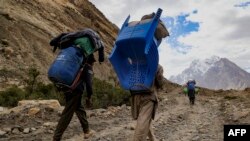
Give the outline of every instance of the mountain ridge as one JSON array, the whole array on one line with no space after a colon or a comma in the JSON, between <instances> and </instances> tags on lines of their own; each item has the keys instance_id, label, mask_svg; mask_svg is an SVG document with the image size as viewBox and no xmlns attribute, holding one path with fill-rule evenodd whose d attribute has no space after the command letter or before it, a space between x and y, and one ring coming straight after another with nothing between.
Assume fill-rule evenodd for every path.
<instances>
[{"instance_id":1,"label":"mountain ridge","mask_svg":"<svg viewBox=\"0 0 250 141\"><path fill-rule=\"evenodd\" d=\"M211 57L211 58L203 60L195 60L191 62L191 65L180 74L175 76L170 76L170 80L179 84L184 84L190 79L194 79L197 81L198 85L199 86L212 89L242 89L246 88L250 86L250 73L247 72L226 58L220 58L216 56Z\"/></svg>"}]
</instances>

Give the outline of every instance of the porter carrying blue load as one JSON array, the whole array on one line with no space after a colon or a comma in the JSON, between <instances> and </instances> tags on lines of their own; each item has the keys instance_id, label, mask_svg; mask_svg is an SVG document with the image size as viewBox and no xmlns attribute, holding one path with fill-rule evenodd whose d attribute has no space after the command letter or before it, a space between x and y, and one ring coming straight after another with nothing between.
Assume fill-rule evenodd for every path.
<instances>
[{"instance_id":1,"label":"porter carrying blue load","mask_svg":"<svg viewBox=\"0 0 250 141\"><path fill-rule=\"evenodd\" d=\"M124 89L131 90L145 90L149 89L152 85L158 65L159 61L158 46L160 45L162 38L163 38L169 35L167 30L161 21L160 18L162 11L161 9L158 9L156 14L152 13L153 14L143 16L142 20L138 22L129 22L130 17L129 15L123 24L121 29L116 40L115 45L109 57L109 59L114 68L115 72L116 72L120 82L120 84Z\"/></svg>"},{"instance_id":2,"label":"porter carrying blue load","mask_svg":"<svg viewBox=\"0 0 250 141\"><path fill-rule=\"evenodd\" d=\"M83 70L84 64L84 62L88 59L89 55L93 54L96 51L100 52L99 53L99 62L103 62L104 58L104 47L102 42L99 36L96 32L91 29L85 29L77 32L63 33L51 40L50 45L55 47L54 48L54 52L57 48L61 49L58 55L54 61L51 65L48 71L48 78L58 87L68 88L72 90L76 88L76 87L80 82L80 78Z\"/></svg>"}]
</instances>

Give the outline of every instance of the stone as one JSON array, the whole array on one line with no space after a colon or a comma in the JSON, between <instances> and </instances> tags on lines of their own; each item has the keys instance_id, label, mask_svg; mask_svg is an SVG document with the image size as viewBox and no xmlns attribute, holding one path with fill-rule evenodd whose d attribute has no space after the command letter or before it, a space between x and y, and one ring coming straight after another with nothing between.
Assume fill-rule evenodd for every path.
<instances>
[{"instance_id":1,"label":"stone","mask_svg":"<svg viewBox=\"0 0 250 141\"><path fill-rule=\"evenodd\" d=\"M36 128L32 127L31 130L32 131L36 131Z\"/></svg>"},{"instance_id":2,"label":"stone","mask_svg":"<svg viewBox=\"0 0 250 141\"><path fill-rule=\"evenodd\" d=\"M54 13L50 13L50 15L51 17L56 18L56 14Z\"/></svg>"},{"instance_id":3,"label":"stone","mask_svg":"<svg viewBox=\"0 0 250 141\"><path fill-rule=\"evenodd\" d=\"M243 111L240 111L234 112L233 122L234 120L235 122L240 121L240 119L244 118L248 116L250 112L247 110Z\"/></svg>"},{"instance_id":4,"label":"stone","mask_svg":"<svg viewBox=\"0 0 250 141\"><path fill-rule=\"evenodd\" d=\"M50 128L47 132L47 133L52 134L55 132L51 129Z\"/></svg>"},{"instance_id":5,"label":"stone","mask_svg":"<svg viewBox=\"0 0 250 141\"><path fill-rule=\"evenodd\" d=\"M5 135L7 132L0 130L0 137Z\"/></svg>"},{"instance_id":6,"label":"stone","mask_svg":"<svg viewBox=\"0 0 250 141\"><path fill-rule=\"evenodd\" d=\"M96 113L104 113L108 110L105 109L96 109Z\"/></svg>"},{"instance_id":7,"label":"stone","mask_svg":"<svg viewBox=\"0 0 250 141\"><path fill-rule=\"evenodd\" d=\"M40 112L40 108L34 107L35 108L30 108L28 112L29 117L30 116L34 116L35 115L39 112Z\"/></svg>"},{"instance_id":8,"label":"stone","mask_svg":"<svg viewBox=\"0 0 250 141\"><path fill-rule=\"evenodd\" d=\"M19 134L20 132L18 128L14 128L12 131L13 134Z\"/></svg>"},{"instance_id":9,"label":"stone","mask_svg":"<svg viewBox=\"0 0 250 141\"><path fill-rule=\"evenodd\" d=\"M2 107L0 107L0 112L3 112L4 110L4 108Z\"/></svg>"},{"instance_id":10,"label":"stone","mask_svg":"<svg viewBox=\"0 0 250 141\"><path fill-rule=\"evenodd\" d=\"M132 124L130 127L130 130L135 130L135 128Z\"/></svg>"},{"instance_id":11,"label":"stone","mask_svg":"<svg viewBox=\"0 0 250 141\"><path fill-rule=\"evenodd\" d=\"M109 106L108 108L108 112L109 110L111 113L115 113L119 110L117 108L113 106Z\"/></svg>"},{"instance_id":12,"label":"stone","mask_svg":"<svg viewBox=\"0 0 250 141\"><path fill-rule=\"evenodd\" d=\"M126 104L125 104L121 105L122 110L123 109L126 109L127 105L126 107Z\"/></svg>"},{"instance_id":13,"label":"stone","mask_svg":"<svg viewBox=\"0 0 250 141\"><path fill-rule=\"evenodd\" d=\"M30 128L25 128L23 131L24 134L28 134L30 132Z\"/></svg>"},{"instance_id":14,"label":"stone","mask_svg":"<svg viewBox=\"0 0 250 141\"><path fill-rule=\"evenodd\" d=\"M192 141L197 141L201 138L198 136L196 136L192 138Z\"/></svg>"},{"instance_id":15,"label":"stone","mask_svg":"<svg viewBox=\"0 0 250 141\"><path fill-rule=\"evenodd\" d=\"M21 60L22 58L22 56L20 55L18 55L16 56L18 60Z\"/></svg>"},{"instance_id":16,"label":"stone","mask_svg":"<svg viewBox=\"0 0 250 141\"><path fill-rule=\"evenodd\" d=\"M96 115L96 113L92 112L89 114L89 117L95 117Z\"/></svg>"},{"instance_id":17,"label":"stone","mask_svg":"<svg viewBox=\"0 0 250 141\"><path fill-rule=\"evenodd\" d=\"M43 126L48 127L54 127L58 124L55 122L47 122L43 124Z\"/></svg>"},{"instance_id":18,"label":"stone","mask_svg":"<svg viewBox=\"0 0 250 141\"><path fill-rule=\"evenodd\" d=\"M11 128L7 127L2 129L4 130L2 131L4 131L8 133L12 132L11 131Z\"/></svg>"},{"instance_id":19,"label":"stone","mask_svg":"<svg viewBox=\"0 0 250 141\"><path fill-rule=\"evenodd\" d=\"M6 55L13 55L14 51L11 47L5 47L4 50L3 50Z\"/></svg>"},{"instance_id":20,"label":"stone","mask_svg":"<svg viewBox=\"0 0 250 141\"><path fill-rule=\"evenodd\" d=\"M59 102L57 101L59 100L23 100L18 102L18 106L23 106L25 107L34 106L32 107L37 106L41 106L48 107L54 109L60 108L61 106Z\"/></svg>"},{"instance_id":21,"label":"stone","mask_svg":"<svg viewBox=\"0 0 250 141\"><path fill-rule=\"evenodd\" d=\"M1 39L1 43L6 46L10 45L9 44L8 40L6 39Z\"/></svg>"}]
</instances>

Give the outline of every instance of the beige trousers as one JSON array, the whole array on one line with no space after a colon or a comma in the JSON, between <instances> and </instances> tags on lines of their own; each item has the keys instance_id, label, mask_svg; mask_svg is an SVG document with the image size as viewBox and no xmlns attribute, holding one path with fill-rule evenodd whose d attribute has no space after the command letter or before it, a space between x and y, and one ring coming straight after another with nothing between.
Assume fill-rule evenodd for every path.
<instances>
[{"instance_id":1,"label":"beige trousers","mask_svg":"<svg viewBox=\"0 0 250 141\"><path fill-rule=\"evenodd\" d=\"M148 136L150 141L154 141L156 140L153 132L151 123L153 118L154 117L157 105L157 100L156 95L152 93L153 94L147 95L136 95L132 96L132 114L135 120L136 119L137 119L137 123L134 134L133 141L146 141L146 139Z\"/></svg>"}]
</instances>

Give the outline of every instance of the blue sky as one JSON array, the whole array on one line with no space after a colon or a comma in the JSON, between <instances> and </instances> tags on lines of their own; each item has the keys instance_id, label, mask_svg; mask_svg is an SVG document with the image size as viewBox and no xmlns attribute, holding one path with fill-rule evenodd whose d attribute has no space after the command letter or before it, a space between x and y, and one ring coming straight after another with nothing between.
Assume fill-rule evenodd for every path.
<instances>
[{"instance_id":1,"label":"blue sky","mask_svg":"<svg viewBox=\"0 0 250 141\"><path fill-rule=\"evenodd\" d=\"M214 56L218 56L222 58L227 58L242 68L250 73L250 30L249 26L250 20L250 0L220 0L216 1L206 0L180 0L176 1L170 0L138 1L132 0L90 0L108 19L119 27L120 27L128 15L131 14L131 20L139 20L143 15L155 12L158 8L162 8L163 12L161 18L166 25L170 33L170 37L165 38L162 42L159 48L160 62L164 69L164 75L168 78L172 75L176 75L182 72L186 68L188 67L193 60L198 59L202 60Z\"/></svg>"},{"instance_id":2,"label":"blue sky","mask_svg":"<svg viewBox=\"0 0 250 141\"><path fill-rule=\"evenodd\" d=\"M170 47L175 49L179 52L185 54L189 51L188 50L192 48L192 46L184 44L184 43L178 41L178 38L182 36L183 37L187 36L192 32L198 32L200 26L198 22L194 22L187 19L190 15L191 14L197 14L197 12L199 11L195 10L191 13L187 14L181 14L175 17L166 17L162 18L163 23L164 22L170 33L170 35L166 40L170 45Z\"/></svg>"},{"instance_id":3,"label":"blue sky","mask_svg":"<svg viewBox=\"0 0 250 141\"><path fill-rule=\"evenodd\" d=\"M249 6L250 6L250 1L246 2L242 2L234 5L236 7L240 7L245 8Z\"/></svg>"}]
</instances>

